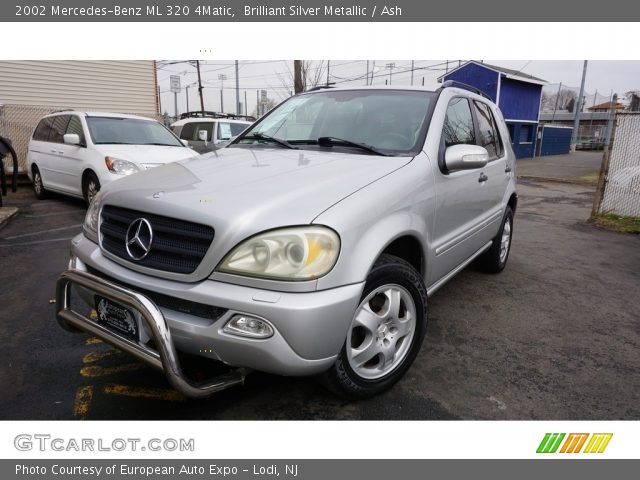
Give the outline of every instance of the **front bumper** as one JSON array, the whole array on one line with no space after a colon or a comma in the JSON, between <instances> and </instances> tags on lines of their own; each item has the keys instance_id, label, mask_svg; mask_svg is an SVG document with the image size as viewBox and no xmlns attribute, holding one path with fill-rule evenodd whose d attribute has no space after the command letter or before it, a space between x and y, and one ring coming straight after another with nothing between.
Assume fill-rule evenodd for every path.
<instances>
[{"instance_id":1,"label":"front bumper","mask_svg":"<svg viewBox=\"0 0 640 480\"><path fill-rule=\"evenodd\" d=\"M199 396L188 387L188 381L173 364L176 350L222 361L230 366L284 375L310 375L322 372L331 366L343 345L348 328L361 296L363 284L349 285L329 290L304 293L274 292L209 280L193 284L188 284L147 276L130 270L104 257L97 245L80 235L74 239L72 247L72 268L61 276L58 282L58 316L62 321L98 336L158 368L162 368L175 388L190 396ZM94 321L71 310L69 298L71 294L70 284L78 285L78 292L89 305L94 305L93 297L98 294L130 307L139 312L144 322L143 326L156 345L163 344L154 355L150 355L146 346L122 344L122 338L113 340L114 333L103 328ZM223 327L232 316L239 313L266 319L274 329L273 337L262 339L242 337L223 332ZM224 309L224 314L215 319L207 319L165 307L159 307L138 289ZM105 272L109 278L103 278L101 272Z\"/></svg>"}]
</instances>

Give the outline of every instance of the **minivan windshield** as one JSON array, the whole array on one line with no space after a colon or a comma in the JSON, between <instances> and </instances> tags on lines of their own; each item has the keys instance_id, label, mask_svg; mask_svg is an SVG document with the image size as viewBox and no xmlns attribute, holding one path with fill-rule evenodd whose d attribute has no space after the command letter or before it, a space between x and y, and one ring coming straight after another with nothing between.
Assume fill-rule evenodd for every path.
<instances>
[{"instance_id":1,"label":"minivan windshield","mask_svg":"<svg viewBox=\"0 0 640 480\"><path fill-rule=\"evenodd\" d=\"M87 117L86 119L90 135L94 144L119 144L142 145L155 145L181 147L185 146L165 127L156 121L131 118L103 117Z\"/></svg>"},{"instance_id":2,"label":"minivan windshield","mask_svg":"<svg viewBox=\"0 0 640 480\"><path fill-rule=\"evenodd\" d=\"M235 145L258 144L287 148L339 148L355 149L360 153L398 156L415 154L421 150L428 114L435 97L434 92L390 89L328 90L300 95L291 98L272 110L264 119L245 131L236 141Z\"/></svg>"}]
</instances>

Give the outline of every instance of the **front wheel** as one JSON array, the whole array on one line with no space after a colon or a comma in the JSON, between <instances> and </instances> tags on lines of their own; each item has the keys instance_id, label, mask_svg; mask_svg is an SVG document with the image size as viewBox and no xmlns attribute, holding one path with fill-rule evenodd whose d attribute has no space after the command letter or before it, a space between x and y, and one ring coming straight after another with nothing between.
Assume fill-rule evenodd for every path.
<instances>
[{"instance_id":1,"label":"front wheel","mask_svg":"<svg viewBox=\"0 0 640 480\"><path fill-rule=\"evenodd\" d=\"M44 186L41 174L39 171L38 167L34 165L32 168L33 185L34 193L37 199L40 200L47 198L47 192Z\"/></svg>"},{"instance_id":2,"label":"front wheel","mask_svg":"<svg viewBox=\"0 0 640 480\"><path fill-rule=\"evenodd\" d=\"M100 190L100 183L97 177L94 172L89 172L86 176L84 181L83 190L83 196L88 206Z\"/></svg>"},{"instance_id":3,"label":"front wheel","mask_svg":"<svg viewBox=\"0 0 640 480\"><path fill-rule=\"evenodd\" d=\"M410 264L394 256L382 255L372 269L367 279L361 301L357 308L348 331L345 343L335 363L324 375L323 379L326 386L335 393L350 398L366 398L377 394L389 388L403 376L413 362L420 348L426 331L427 308L427 295L422 277Z\"/></svg>"}]
</instances>

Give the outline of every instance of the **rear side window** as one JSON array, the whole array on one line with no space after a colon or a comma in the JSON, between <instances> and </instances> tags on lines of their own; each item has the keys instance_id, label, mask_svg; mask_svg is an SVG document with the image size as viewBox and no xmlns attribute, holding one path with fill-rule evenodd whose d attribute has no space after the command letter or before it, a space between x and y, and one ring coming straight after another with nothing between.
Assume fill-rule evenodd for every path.
<instances>
[{"instance_id":1,"label":"rear side window","mask_svg":"<svg viewBox=\"0 0 640 480\"><path fill-rule=\"evenodd\" d=\"M466 98L458 97L451 100L448 106L443 129L444 142L446 147L461 144L476 144L473 119L469 103Z\"/></svg>"},{"instance_id":2,"label":"rear side window","mask_svg":"<svg viewBox=\"0 0 640 480\"><path fill-rule=\"evenodd\" d=\"M75 134L79 135L81 144L86 145L84 133L80 119L76 116L71 116L65 133L70 134Z\"/></svg>"},{"instance_id":3,"label":"rear side window","mask_svg":"<svg viewBox=\"0 0 640 480\"><path fill-rule=\"evenodd\" d=\"M180 138L186 140L192 141L196 141L200 140L198 134L199 131L202 130L207 131L207 141L212 141L213 122L201 122L203 123L192 122L184 125L180 134Z\"/></svg>"},{"instance_id":4,"label":"rear side window","mask_svg":"<svg viewBox=\"0 0 640 480\"><path fill-rule=\"evenodd\" d=\"M50 133L53 120L52 116L42 119L39 123L34 132L33 140L40 141L47 141Z\"/></svg>"},{"instance_id":5,"label":"rear side window","mask_svg":"<svg viewBox=\"0 0 640 480\"><path fill-rule=\"evenodd\" d=\"M475 110L478 124L478 144L486 149L489 154L489 159L495 159L502 156L503 148L494 117L488 105L482 102L474 101Z\"/></svg>"},{"instance_id":6,"label":"rear side window","mask_svg":"<svg viewBox=\"0 0 640 480\"><path fill-rule=\"evenodd\" d=\"M70 116L68 115L61 115L54 117L52 122L51 131L48 141L56 143L63 143L63 137L66 131L69 122Z\"/></svg>"}]
</instances>

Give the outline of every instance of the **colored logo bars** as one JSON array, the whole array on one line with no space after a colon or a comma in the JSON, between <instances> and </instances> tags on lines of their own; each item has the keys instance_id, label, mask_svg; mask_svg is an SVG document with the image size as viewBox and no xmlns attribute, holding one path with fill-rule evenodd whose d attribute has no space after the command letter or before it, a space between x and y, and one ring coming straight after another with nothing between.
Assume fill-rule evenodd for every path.
<instances>
[{"instance_id":1,"label":"colored logo bars","mask_svg":"<svg viewBox=\"0 0 640 480\"><path fill-rule=\"evenodd\" d=\"M562 433L546 433L535 453L603 453L612 437L613 433L572 433L568 434Z\"/></svg>"}]
</instances>

